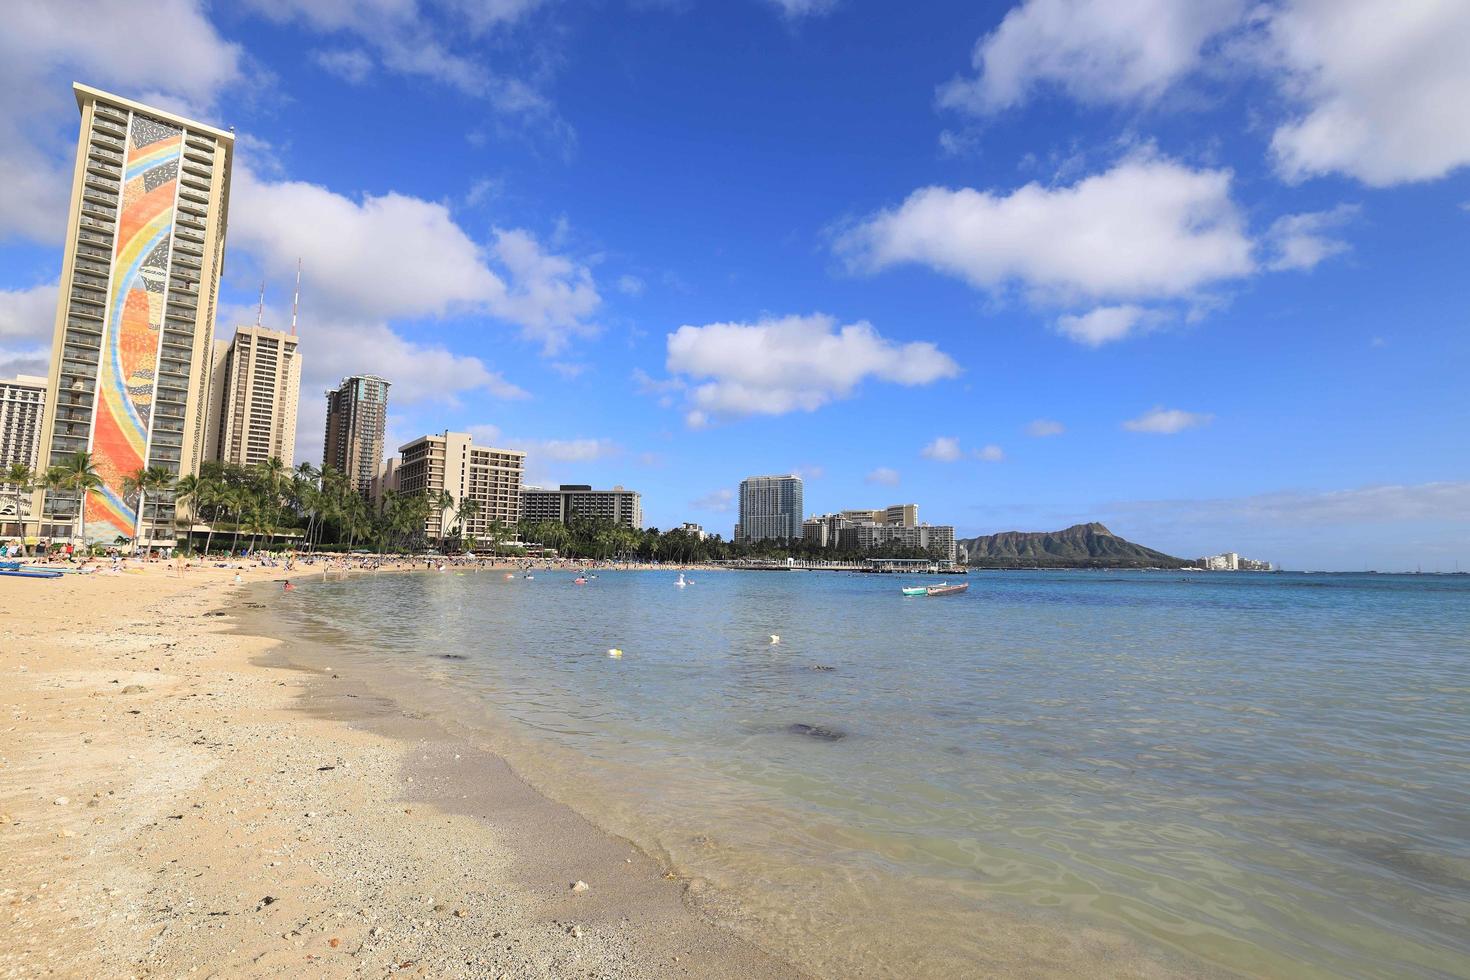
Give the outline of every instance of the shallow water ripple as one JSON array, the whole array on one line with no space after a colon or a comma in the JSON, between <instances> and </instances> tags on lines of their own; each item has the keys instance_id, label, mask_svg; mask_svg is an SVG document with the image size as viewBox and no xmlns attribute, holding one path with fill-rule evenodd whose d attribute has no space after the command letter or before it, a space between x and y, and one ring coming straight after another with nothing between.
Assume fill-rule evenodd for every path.
<instances>
[{"instance_id":1,"label":"shallow water ripple","mask_svg":"<svg viewBox=\"0 0 1470 980\"><path fill-rule=\"evenodd\" d=\"M607 573L582 588L551 572L530 581L486 574L369 577L312 587L285 608L295 627L347 638L357 664L416 677L403 696L467 730L487 733L533 781L710 884L738 921L820 971L901 976L1010 972L1228 970L1257 976L1470 976L1470 579L1434 577L1135 573L1014 573L975 575L966 596L903 600L898 576L706 573L681 591L666 573Z\"/></svg>"}]
</instances>

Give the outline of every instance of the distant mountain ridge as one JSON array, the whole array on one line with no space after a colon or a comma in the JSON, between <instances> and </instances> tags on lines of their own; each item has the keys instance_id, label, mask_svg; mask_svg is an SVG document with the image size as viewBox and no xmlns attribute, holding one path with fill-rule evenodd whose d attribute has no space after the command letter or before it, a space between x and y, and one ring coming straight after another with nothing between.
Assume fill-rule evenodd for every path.
<instances>
[{"instance_id":1,"label":"distant mountain ridge","mask_svg":"<svg viewBox=\"0 0 1470 980\"><path fill-rule=\"evenodd\" d=\"M1178 568L1192 563L1131 542L1114 534L1101 523L1091 522L1052 532L1032 532L1012 531L960 540L956 543L967 549L969 564L981 567L1005 568L1056 567L1129 568L1147 567Z\"/></svg>"}]
</instances>

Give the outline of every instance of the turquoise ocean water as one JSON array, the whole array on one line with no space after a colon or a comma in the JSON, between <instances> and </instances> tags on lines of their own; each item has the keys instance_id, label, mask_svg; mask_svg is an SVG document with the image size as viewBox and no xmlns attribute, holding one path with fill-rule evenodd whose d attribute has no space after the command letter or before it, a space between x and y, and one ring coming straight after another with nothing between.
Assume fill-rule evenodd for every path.
<instances>
[{"instance_id":1,"label":"turquoise ocean water","mask_svg":"<svg viewBox=\"0 0 1470 980\"><path fill-rule=\"evenodd\" d=\"M400 699L504 753L531 782L668 861L739 928L816 971L836 976L1232 973L1259 976L1470 976L1470 577L1048 572L971 574L968 594L935 599L900 597L904 577L824 573L699 573L681 590L672 572L606 573L580 587L566 574L538 572L534 580L470 573L367 576L315 585L273 602L293 630L340 644L333 663L379 673Z\"/></svg>"}]
</instances>

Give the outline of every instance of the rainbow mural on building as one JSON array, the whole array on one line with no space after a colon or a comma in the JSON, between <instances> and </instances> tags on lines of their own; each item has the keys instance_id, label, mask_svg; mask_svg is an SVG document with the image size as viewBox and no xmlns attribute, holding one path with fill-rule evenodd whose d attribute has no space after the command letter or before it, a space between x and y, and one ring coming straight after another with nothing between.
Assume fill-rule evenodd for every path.
<instances>
[{"instance_id":1,"label":"rainbow mural on building","mask_svg":"<svg viewBox=\"0 0 1470 980\"><path fill-rule=\"evenodd\" d=\"M117 535L136 536L138 500L124 493L124 480L145 465L155 388L182 143L182 130L134 115L129 128L106 326L104 330L92 446L92 461L103 485L87 494L88 538L109 541Z\"/></svg>"}]
</instances>

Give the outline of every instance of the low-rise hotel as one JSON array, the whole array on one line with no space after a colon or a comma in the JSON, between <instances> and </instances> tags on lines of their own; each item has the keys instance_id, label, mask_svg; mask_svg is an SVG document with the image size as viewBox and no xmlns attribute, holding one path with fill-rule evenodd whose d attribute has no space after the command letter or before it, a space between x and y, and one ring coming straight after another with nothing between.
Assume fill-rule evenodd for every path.
<instances>
[{"instance_id":1,"label":"low-rise hotel","mask_svg":"<svg viewBox=\"0 0 1470 980\"><path fill-rule=\"evenodd\" d=\"M904 546L944 555L951 563L956 560L957 552L954 527L945 525L931 525L918 523L918 504L900 504L881 509L854 509L808 518L802 524L802 539L824 548L839 548L850 551L869 551L894 542Z\"/></svg>"},{"instance_id":2,"label":"low-rise hotel","mask_svg":"<svg viewBox=\"0 0 1470 980\"><path fill-rule=\"evenodd\" d=\"M642 528L641 493L616 486L609 490L595 490L589 485L563 485L555 489L525 487L521 493L523 519L533 522L550 521L568 524L577 518L604 519L636 530Z\"/></svg>"}]
</instances>

